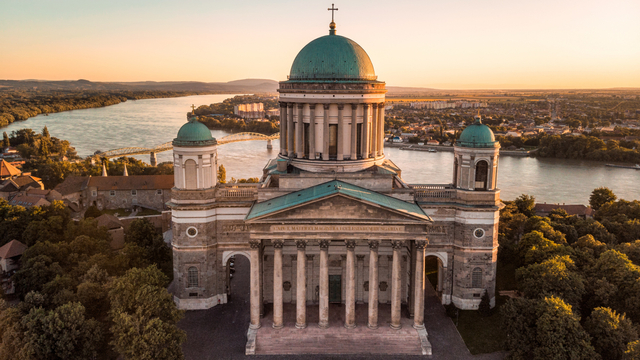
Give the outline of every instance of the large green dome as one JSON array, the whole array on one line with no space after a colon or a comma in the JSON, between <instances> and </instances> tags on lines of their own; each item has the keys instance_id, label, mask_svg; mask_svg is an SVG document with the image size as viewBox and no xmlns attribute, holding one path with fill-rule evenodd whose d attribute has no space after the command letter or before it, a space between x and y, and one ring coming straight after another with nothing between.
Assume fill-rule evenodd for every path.
<instances>
[{"instance_id":1,"label":"large green dome","mask_svg":"<svg viewBox=\"0 0 640 360\"><path fill-rule=\"evenodd\" d=\"M198 121L196 117L191 117L188 123L184 124L180 129L177 136L173 141L173 146L199 146L216 145L217 143L216 139L212 137L211 132L204 124Z\"/></svg>"},{"instance_id":2,"label":"large green dome","mask_svg":"<svg viewBox=\"0 0 640 360\"><path fill-rule=\"evenodd\" d=\"M368 81L373 81L377 78L375 74L373 65L368 55L362 47L350 39L335 34L335 30L331 30L329 35L318 38L312 41L301 50L296 57L292 65L289 77L289 80L312 80L347 81L353 80Z\"/></svg>"},{"instance_id":3,"label":"large green dome","mask_svg":"<svg viewBox=\"0 0 640 360\"><path fill-rule=\"evenodd\" d=\"M480 116L477 116L472 124L466 127L462 132L456 143L456 146L476 148L493 148L498 146L500 144L495 139L495 137L491 129L486 125L482 124Z\"/></svg>"}]
</instances>

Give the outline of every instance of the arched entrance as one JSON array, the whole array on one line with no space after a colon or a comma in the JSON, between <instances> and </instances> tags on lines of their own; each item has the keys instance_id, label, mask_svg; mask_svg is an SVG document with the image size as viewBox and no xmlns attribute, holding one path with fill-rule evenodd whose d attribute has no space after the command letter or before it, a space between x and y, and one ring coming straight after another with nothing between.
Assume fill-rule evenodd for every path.
<instances>
[{"instance_id":1,"label":"arched entrance","mask_svg":"<svg viewBox=\"0 0 640 360\"><path fill-rule=\"evenodd\" d=\"M225 257L226 287L225 291L227 295L227 302L232 303L246 303L247 311L248 309L250 298L250 260L245 254L238 252Z\"/></svg>"},{"instance_id":2,"label":"arched entrance","mask_svg":"<svg viewBox=\"0 0 640 360\"><path fill-rule=\"evenodd\" d=\"M439 256L431 254L427 254L425 257L425 276L435 291L438 297L442 300L442 294L444 287L444 265L442 261Z\"/></svg>"}]
</instances>

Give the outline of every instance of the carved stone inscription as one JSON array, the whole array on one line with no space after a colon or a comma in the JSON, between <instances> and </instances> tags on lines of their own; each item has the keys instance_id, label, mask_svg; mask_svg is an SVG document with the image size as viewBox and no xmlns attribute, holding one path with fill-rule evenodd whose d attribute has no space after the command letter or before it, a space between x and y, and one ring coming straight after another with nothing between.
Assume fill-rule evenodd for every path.
<instances>
[{"instance_id":1,"label":"carved stone inscription","mask_svg":"<svg viewBox=\"0 0 640 360\"><path fill-rule=\"evenodd\" d=\"M222 228L222 232L246 232L250 230L250 229L249 225L223 225Z\"/></svg>"},{"instance_id":2,"label":"carved stone inscription","mask_svg":"<svg viewBox=\"0 0 640 360\"><path fill-rule=\"evenodd\" d=\"M360 232L373 233L380 232L384 233L397 232L404 232L404 226L390 226L348 225L271 225L271 232Z\"/></svg>"}]
</instances>

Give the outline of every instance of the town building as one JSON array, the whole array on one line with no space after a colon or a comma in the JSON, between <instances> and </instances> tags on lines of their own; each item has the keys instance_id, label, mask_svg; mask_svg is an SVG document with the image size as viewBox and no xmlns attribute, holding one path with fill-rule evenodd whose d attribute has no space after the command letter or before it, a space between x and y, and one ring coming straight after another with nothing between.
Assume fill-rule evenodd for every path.
<instances>
[{"instance_id":1,"label":"town building","mask_svg":"<svg viewBox=\"0 0 640 360\"><path fill-rule=\"evenodd\" d=\"M338 35L332 21L329 34L313 40L300 51L294 60L287 80L280 82L280 148L277 157L267 162L258 184L217 184L217 143L206 126L193 117L181 128L173 141L174 187L171 194L173 264L175 284L174 299L180 309L205 309L226 303L230 284L230 258L244 256L250 261L250 325L247 353L252 353L251 342L260 337L264 304L273 304L270 327L283 328L283 304L295 304L295 328L306 328L310 317L318 319L317 327L327 328L330 318L341 317L347 329L364 326L374 329L388 325L379 321L379 304L390 304L390 327L398 330L408 315L423 339L423 353L431 353L424 327L424 264L427 257L438 261L437 290L443 304L453 304L462 309L477 309L483 293L487 291L492 307L495 301L499 209L503 206L496 186L499 145L492 132L477 115L474 123L466 127L455 144L451 184L408 184L402 178L402 171L384 153L385 83L378 80L371 61L365 50L352 40ZM367 323L356 322L355 309L357 304L367 304ZM343 315L330 313L329 303L343 304ZM312 305L313 316L307 315L307 305Z\"/></svg>"},{"instance_id":2,"label":"town building","mask_svg":"<svg viewBox=\"0 0 640 360\"><path fill-rule=\"evenodd\" d=\"M129 209L136 207L146 208L161 211L166 209L166 203L170 199L174 179L172 175L127 175L123 176L91 176L83 177L69 176L54 189L65 199L79 208L82 211L94 204L99 210L120 208Z\"/></svg>"},{"instance_id":3,"label":"town building","mask_svg":"<svg viewBox=\"0 0 640 360\"><path fill-rule=\"evenodd\" d=\"M234 114L243 118L248 119L259 119L264 118L265 113L263 103L252 103L248 104L240 104L234 106Z\"/></svg>"}]
</instances>

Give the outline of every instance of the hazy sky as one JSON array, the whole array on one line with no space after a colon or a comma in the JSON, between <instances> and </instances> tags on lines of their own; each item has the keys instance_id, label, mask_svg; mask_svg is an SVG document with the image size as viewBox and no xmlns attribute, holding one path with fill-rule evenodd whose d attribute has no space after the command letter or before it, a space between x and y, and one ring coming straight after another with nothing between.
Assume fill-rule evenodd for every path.
<instances>
[{"instance_id":1,"label":"hazy sky","mask_svg":"<svg viewBox=\"0 0 640 360\"><path fill-rule=\"evenodd\" d=\"M286 79L295 55L308 42L328 33L331 2L312 0L165 1L161 0L0 0L0 79L86 79L96 81L176 81L183 80L213 82L250 78ZM525 0L420 0L408 1L350 0L336 3L336 19L338 34L351 38L362 46L372 59L378 78L389 85L443 88L573 88L640 87L640 0L634 0Z\"/></svg>"}]
</instances>

